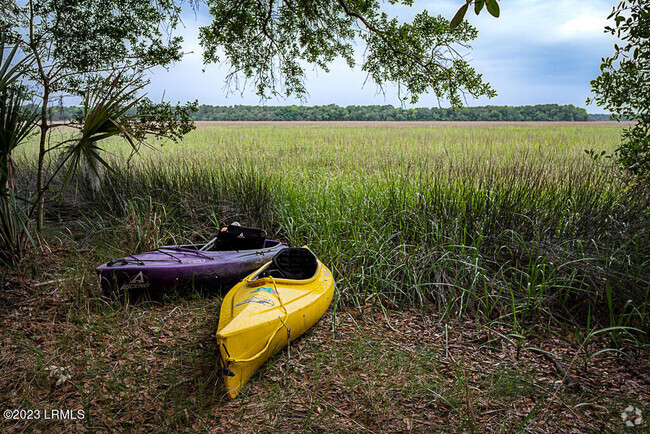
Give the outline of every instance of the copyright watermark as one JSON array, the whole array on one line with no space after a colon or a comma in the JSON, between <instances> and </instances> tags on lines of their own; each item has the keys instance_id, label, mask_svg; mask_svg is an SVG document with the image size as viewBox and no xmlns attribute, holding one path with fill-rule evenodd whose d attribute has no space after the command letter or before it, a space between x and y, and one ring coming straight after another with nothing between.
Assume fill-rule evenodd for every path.
<instances>
[{"instance_id":1,"label":"copyright watermark","mask_svg":"<svg viewBox=\"0 0 650 434\"><path fill-rule=\"evenodd\" d=\"M7 409L3 411L3 418L6 420L81 420L85 419L85 410L56 409L37 409L33 410L19 409Z\"/></svg>"}]
</instances>

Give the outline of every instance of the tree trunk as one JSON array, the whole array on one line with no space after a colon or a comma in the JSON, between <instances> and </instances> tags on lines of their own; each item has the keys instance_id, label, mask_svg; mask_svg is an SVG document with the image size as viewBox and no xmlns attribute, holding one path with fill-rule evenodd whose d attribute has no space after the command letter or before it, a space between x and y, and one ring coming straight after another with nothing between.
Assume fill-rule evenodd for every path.
<instances>
[{"instance_id":1,"label":"tree trunk","mask_svg":"<svg viewBox=\"0 0 650 434\"><path fill-rule=\"evenodd\" d=\"M29 46L35 57L35 59L42 82L43 90L41 111L39 151L37 173L37 184L36 189L37 199L36 210L37 214L36 219L36 224L38 233L42 230L44 221L44 163L46 152L46 148L47 134L49 126L47 116L47 112L51 88L50 87L50 78L48 74L39 50L39 45L42 41L36 39L34 32L36 17L34 10L34 0L29 0L30 15L29 32Z\"/></svg>"},{"instance_id":2,"label":"tree trunk","mask_svg":"<svg viewBox=\"0 0 650 434\"><path fill-rule=\"evenodd\" d=\"M37 172L37 184L36 188L37 198L37 215L36 219L37 227L37 231L41 232L44 222L44 194L43 190L44 186L44 162L46 151L46 143L48 126L47 113L47 109L49 97L49 90L47 84L44 87L42 104L40 130L41 129L39 145L39 150Z\"/></svg>"}]
</instances>

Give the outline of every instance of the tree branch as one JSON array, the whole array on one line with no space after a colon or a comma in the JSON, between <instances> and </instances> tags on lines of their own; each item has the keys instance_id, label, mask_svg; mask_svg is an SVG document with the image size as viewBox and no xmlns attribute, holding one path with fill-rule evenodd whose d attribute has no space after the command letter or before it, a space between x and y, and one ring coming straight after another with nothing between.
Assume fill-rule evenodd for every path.
<instances>
[{"instance_id":1,"label":"tree branch","mask_svg":"<svg viewBox=\"0 0 650 434\"><path fill-rule=\"evenodd\" d=\"M357 19L362 22L367 29L373 33L377 34L389 47L395 54L407 56L410 59L416 64L428 72L432 64L451 75L451 70L447 67L437 62L431 61L424 63L422 59L408 50L403 50L395 46L391 40L387 37L385 32L375 26L367 19L360 14L352 10L344 0L337 0L338 4L342 7L346 15Z\"/></svg>"}]
</instances>

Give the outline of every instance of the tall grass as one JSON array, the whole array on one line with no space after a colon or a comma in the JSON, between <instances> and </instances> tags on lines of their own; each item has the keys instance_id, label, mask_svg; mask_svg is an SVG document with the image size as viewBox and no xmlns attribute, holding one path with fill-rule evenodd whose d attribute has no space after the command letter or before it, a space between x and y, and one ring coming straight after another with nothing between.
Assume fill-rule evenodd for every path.
<instances>
[{"instance_id":1,"label":"tall grass","mask_svg":"<svg viewBox=\"0 0 650 434\"><path fill-rule=\"evenodd\" d=\"M648 331L650 284L650 198L644 192L622 184L615 170L588 159L584 149L611 150L618 144L620 129L610 126L478 125L459 127L381 127L320 124L296 127L282 125L201 127L182 142L127 160L125 144L106 144L113 151L116 173L106 173L101 192L80 183L72 199L87 221L99 222L118 238L119 228L156 208L160 238L196 238L209 227L234 221L267 228L270 233L295 245L308 244L335 273L342 303L435 306L446 318L473 315L486 321L507 322L520 334L543 319L557 318L581 328L596 321L602 327L633 327ZM29 167L29 151L21 163Z\"/></svg>"}]
</instances>

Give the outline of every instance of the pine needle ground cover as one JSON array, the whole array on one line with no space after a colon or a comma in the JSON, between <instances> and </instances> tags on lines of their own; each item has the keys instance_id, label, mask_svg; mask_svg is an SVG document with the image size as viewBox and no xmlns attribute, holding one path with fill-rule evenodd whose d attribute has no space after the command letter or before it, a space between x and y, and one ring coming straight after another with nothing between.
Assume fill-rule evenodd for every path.
<instances>
[{"instance_id":1,"label":"pine needle ground cover","mask_svg":"<svg viewBox=\"0 0 650 434\"><path fill-rule=\"evenodd\" d=\"M7 408L83 408L87 417L79 421L1 421L9 429L77 427L96 430L146 428L252 430L438 430L493 431L535 428L542 431L624 429L629 422L643 430L649 400L647 349L650 246L650 199L641 187L625 183L607 159L592 159L584 149L612 151L620 140L620 128L614 124L355 124L204 124L178 145L168 144L129 159L127 145L116 142L104 144L115 162L115 172L105 172L99 184L82 172L64 199L50 197L48 223L39 252L26 260L20 272L3 272L0 398ZM196 291L135 308L101 298L93 267L108 259L159 245L208 239L218 226L234 221L267 228L270 235L296 245L308 244L335 275L338 289L331 312L287 352L275 357L252 379L241 399L228 403L218 381L214 336L222 294ZM28 150L17 158L21 193L29 197L33 159Z\"/></svg>"}]
</instances>

